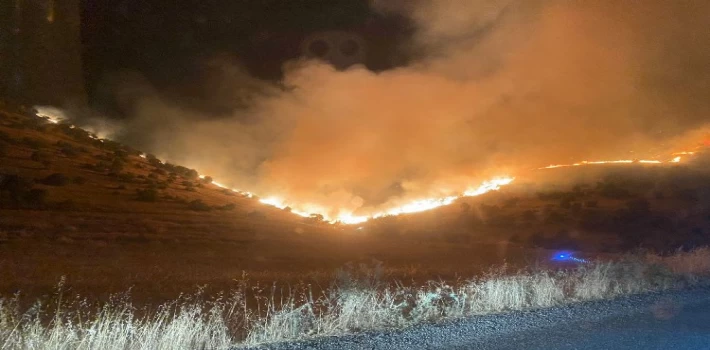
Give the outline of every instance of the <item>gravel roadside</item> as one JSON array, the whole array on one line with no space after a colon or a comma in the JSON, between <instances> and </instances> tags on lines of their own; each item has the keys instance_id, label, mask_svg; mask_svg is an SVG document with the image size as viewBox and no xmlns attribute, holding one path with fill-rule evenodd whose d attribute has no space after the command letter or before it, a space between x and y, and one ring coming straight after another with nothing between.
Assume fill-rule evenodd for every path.
<instances>
[{"instance_id":1,"label":"gravel roadside","mask_svg":"<svg viewBox=\"0 0 710 350\"><path fill-rule=\"evenodd\" d=\"M475 316L432 324L422 324L402 330L374 331L343 336L318 338L297 342L268 344L245 349L270 349L274 350L309 349L319 350L332 349L385 349L389 350L410 349L484 349L495 348L498 341L509 338L524 332L545 330L559 325L580 322L594 322L622 315L652 311L659 312L684 305L691 305L695 303L710 302L710 287L696 287L687 290L659 292L622 297L614 300L578 303L544 309L511 312L502 314Z\"/></svg>"}]
</instances>

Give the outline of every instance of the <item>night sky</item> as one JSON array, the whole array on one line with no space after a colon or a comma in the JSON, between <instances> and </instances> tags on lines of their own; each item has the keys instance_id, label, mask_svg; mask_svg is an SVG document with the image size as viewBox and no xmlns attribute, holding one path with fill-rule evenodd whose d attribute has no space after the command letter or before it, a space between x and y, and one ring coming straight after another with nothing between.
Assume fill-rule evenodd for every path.
<instances>
[{"instance_id":1,"label":"night sky","mask_svg":"<svg viewBox=\"0 0 710 350\"><path fill-rule=\"evenodd\" d=\"M108 106L110 98L97 92L105 79L116 72L127 71L141 74L159 89L200 83L202 63L216 56L228 56L245 66L251 75L264 79L275 80L280 79L283 62L302 56L300 45L305 38L316 33L338 30L362 37L367 47L367 56L363 63L370 69L376 71L404 64L406 59L397 48L411 33L411 27L403 17L385 16L375 13L370 9L366 0L262 0L258 1L246 0L233 1L197 0L182 1L164 0L85 0L82 4L82 28L83 60L87 90L94 104Z\"/></svg>"}]
</instances>

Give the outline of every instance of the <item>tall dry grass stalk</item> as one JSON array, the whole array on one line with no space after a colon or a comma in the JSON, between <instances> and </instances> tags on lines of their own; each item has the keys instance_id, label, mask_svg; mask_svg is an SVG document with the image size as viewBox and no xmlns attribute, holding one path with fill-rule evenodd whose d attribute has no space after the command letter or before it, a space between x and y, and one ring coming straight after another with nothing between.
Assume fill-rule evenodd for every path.
<instances>
[{"instance_id":1,"label":"tall dry grass stalk","mask_svg":"<svg viewBox=\"0 0 710 350\"><path fill-rule=\"evenodd\" d=\"M504 266L477 278L451 283L433 281L423 286L413 287L382 281L382 266L350 265L338 272L336 280L330 288L317 292L305 285L283 293L272 292L247 303L247 283L242 279L237 289L227 296L221 295L208 300L199 293L162 306L155 310L138 310L125 298L118 298L94 310L80 299L65 300L60 289L50 305L37 304L27 310L20 310L18 297L0 299L0 350L12 349L225 349L231 346L295 340L311 337L342 334L371 329L396 328L446 318L527 309L542 308L574 302L614 298L623 295L683 287L705 282L710 274L710 249L703 248L688 252L678 252L673 256L637 255L610 262L594 262L569 270L508 271Z\"/></svg>"}]
</instances>

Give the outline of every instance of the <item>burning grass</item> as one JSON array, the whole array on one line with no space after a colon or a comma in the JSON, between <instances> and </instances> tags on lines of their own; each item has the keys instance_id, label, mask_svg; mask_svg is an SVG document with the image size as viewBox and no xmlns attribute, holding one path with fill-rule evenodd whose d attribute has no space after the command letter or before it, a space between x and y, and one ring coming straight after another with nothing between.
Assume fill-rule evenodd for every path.
<instances>
[{"instance_id":1,"label":"burning grass","mask_svg":"<svg viewBox=\"0 0 710 350\"><path fill-rule=\"evenodd\" d=\"M479 277L454 283L435 281L417 287L382 281L382 265L350 265L339 271L331 287L318 291L313 286L305 284L286 290L251 287L246 279L239 280L238 287L233 292L208 298L199 293L162 305L156 309L136 308L127 297L118 298L95 308L82 299L67 299L60 285L56 295L46 304L39 303L21 311L19 297L0 299L0 349L216 349L350 333L369 329L400 328L424 322L434 322L442 319L503 312L511 310L532 309L590 300L609 299L624 295L684 287L705 282L710 274L710 249L703 248L688 252L679 252L671 256L644 255L638 254L613 261L597 261L569 270L530 270L511 273L504 266Z\"/></svg>"}]
</instances>

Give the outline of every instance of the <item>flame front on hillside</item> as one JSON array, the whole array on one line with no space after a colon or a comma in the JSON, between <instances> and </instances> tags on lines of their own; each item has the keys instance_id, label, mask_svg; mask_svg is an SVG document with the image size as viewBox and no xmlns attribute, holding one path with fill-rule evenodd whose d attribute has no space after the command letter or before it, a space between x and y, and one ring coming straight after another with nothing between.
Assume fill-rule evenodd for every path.
<instances>
[{"instance_id":1,"label":"flame front on hillside","mask_svg":"<svg viewBox=\"0 0 710 350\"><path fill-rule=\"evenodd\" d=\"M499 190L503 186L510 184L514 181L514 177L499 177L482 183L477 187L466 190L458 195L447 196L442 198L428 198L411 201L403 205L368 215L356 215L351 212L343 212L332 218L321 213L326 212L326 209L313 205L300 205L296 203L290 203L280 198L272 196L260 199L260 203L282 209L290 208L291 213L304 217L308 217L316 215L322 215L324 220L332 223L353 224L357 224L365 222L373 218L413 213L425 211L451 204L457 199L464 197L471 197L481 195L491 191ZM252 193L236 189L232 189L220 183L212 181L213 184L221 188L229 189L234 192L249 197L254 197ZM200 178L205 178L205 175L200 175Z\"/></svg>"},{"instance_id":2,"label":"flame front on hillside","mask_svg":"<svg viewBox=\"0 0 710 350\"><path fill-rule=\"evenodd\" d=\"M260 203L281 209L287 209L292 213L304 217L319 217L330 223L357 224L376 218L421 212L430 210L451 204L459 198L478 196L493 191L498 191L501 187L511 184L516 178L509 176L502 176L485 181L478 186L464 190L458 194L441 197L424 198L410 201L403 204L386 209L373 212L367 215L357 215L352 212L341 210L337 215L331 216L324 214L334 211L320 205L301 203L294 201L289 201L276 196L271 196L259 199ZM655 160L631 160L627 159L617 160L585 161L569 164L557 164L539 168L537 170L598 165L615 165L638 164L660 165L677 163L681 162L683 156L691 156L698 153L698 149L691 151L683 151L671 153L675 157L667 161ZM44 108L37 115L51 123L59 123L64 120L63 115L50 108ZM254 193L229 187L223 183L212 181L215 186L237 193L245 197L252 198L256 196ZM146 155L141 153L140 158L146 159ZM199 178L204 179L207 175L200 175ZM89 135L93 138L98 139L94 134Z\"/></svg>"}]
</instances>

